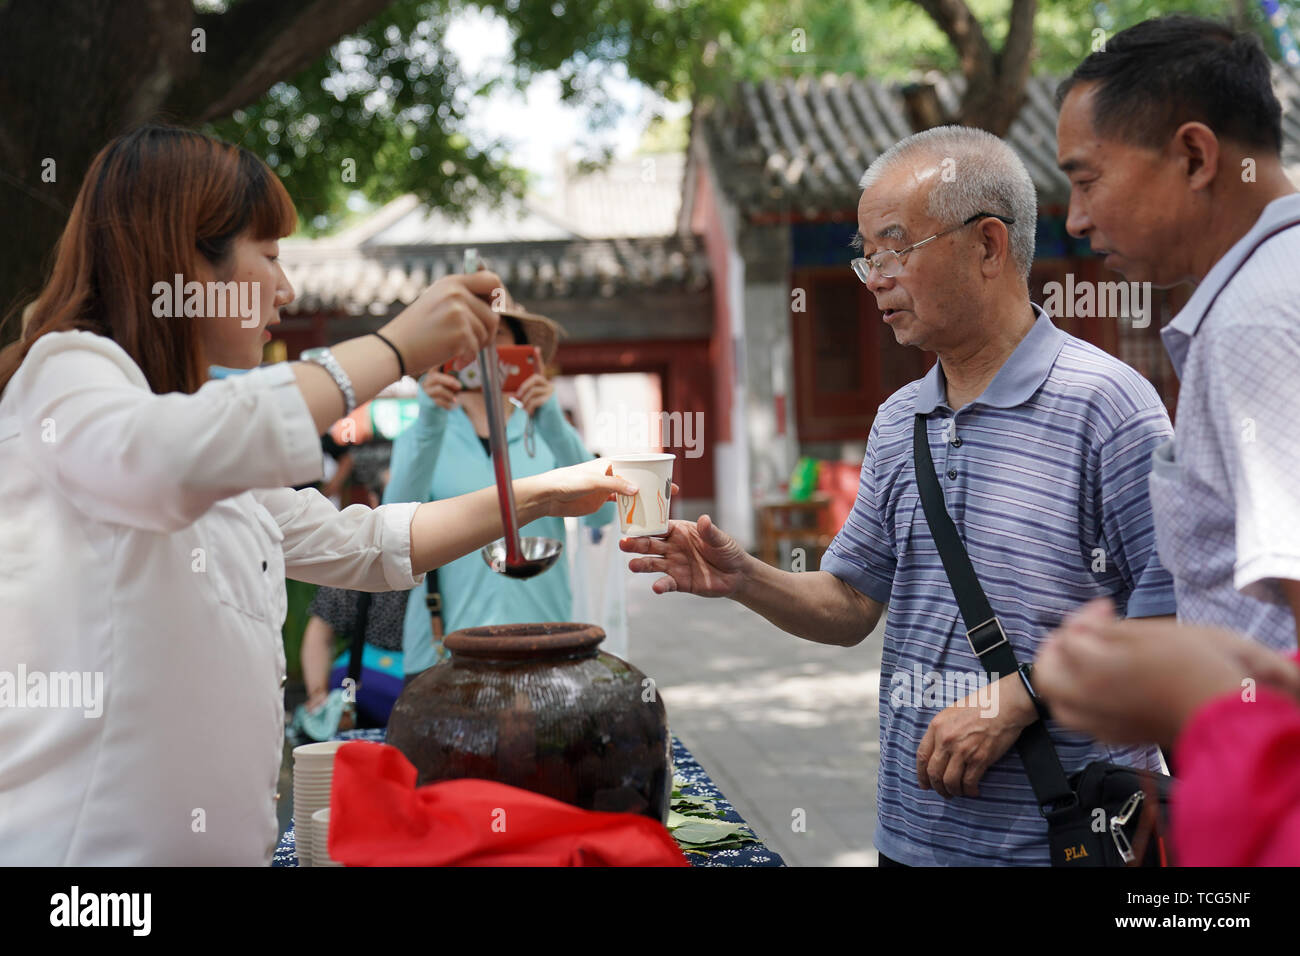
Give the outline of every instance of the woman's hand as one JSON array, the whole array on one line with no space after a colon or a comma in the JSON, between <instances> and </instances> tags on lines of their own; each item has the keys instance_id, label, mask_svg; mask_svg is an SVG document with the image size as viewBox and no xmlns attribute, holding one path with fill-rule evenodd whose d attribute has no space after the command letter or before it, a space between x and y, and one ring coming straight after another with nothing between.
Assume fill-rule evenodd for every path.
<instances>
[{"instance_id":1,"label":"woman's hand","mask_svg":"<svg viewBox=\"0 0 1300 956\"><path fill-rule=\"evenodd\" d=\"M541 373L535 373L521 384L515 396L523 405L525 413L531 416L547 402L554 392L554 384Z\"/></svg>"},{"instance_id":2,"label":"woman's hand","mask_svg":"<svg viewBox=\"0 0 1300 956\"><path fill-rule=\"evenodd\" d=\"M533 513L523 524L542 516L583 516L594 512L618 493L630 495L637 493L637 487L632 481L613 476L611 463L604 460L592 460L516 481L517 496L527 504L519 509L523 514L526 508Z\"/></svg>"},{"instance_id":3,"label":"woman's hand","mask_svg":"<svg viewBox=\"0 0 1300 956\"><path fill-rule=\"evenodd\" d=\"M486 269L470 275L449 275L433 283L409 306L381 330L401 351L409 374L417 375L457 357L472 357L495 338L500 315L489 306L494 297L506 294L499 277Z\"/></svg>"},{"instance_id":4,"label":"woman's hand","mask_svg":"<svg viewBox=\"0 0 1300 956\"><path fill-rule=\"evenodd\" d=\"M443 373L436 369L430 369L425 375L421 383L422 388L432 401L445 410L451 410L459 405L457 395L463 388L459 379L454 376Z\"/></svg>"},{"instance_id":5,"label":"woman's hand","mask_svg":"<svg viewBox=\"0 0 1300 956\"><path fill-rule=\"evenodd\" d=\"M638 573L655 573L664 575L653 582L652 591L660 594L675 591L709 597L723 597L735 595L744 578L744 570L749 556L734 539L718 528L706 514L697 522L674 520L669 522L669 531L665 537L639 537L622 539L618 545L624 552L649 555L629 562L629 569Z\"/></svg>"}]
</instances>

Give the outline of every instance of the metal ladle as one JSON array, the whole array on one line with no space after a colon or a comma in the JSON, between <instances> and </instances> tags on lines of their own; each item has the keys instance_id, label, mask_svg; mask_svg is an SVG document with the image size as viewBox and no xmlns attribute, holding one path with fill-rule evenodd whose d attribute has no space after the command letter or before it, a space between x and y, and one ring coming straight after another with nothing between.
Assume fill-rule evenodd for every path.
<instances>
[{"instance_id":1,"label":"metal ladle","mask_svg":"<svg viewBox=\"0 0 1300 956\"><path fill-rule=\"evenodd\" d=\"M505 536L482 548L481 555L494 572L517 578L528 578L548 570L558 558L563 546L558 540L542 537L520 537L506 437L505 419L498 397L501 393L498 356L494 342L489 342L479 353L479 363L483 382L485 405L489 428L489 441ZM464 273L469 274L481 268L476 248L469 248L464 253Z\"/></svg>"},{"instance_id":2,"label":"metal ladle","mask_svg":"<svg viewBox=\"0 0 1300 956\"><path fill-rule=\"evenodd\" d=\"M495 343L491 343L479 352L479 363L483 378L485 405L488 420L491 451L505 536L482 548L482 556L492 571L516 578L529 578L546 571L556 562L563 548L562 542L548 537L520 537L506 438L505 420L500 397L499 366Z\"/></svg>"}]
</instances>

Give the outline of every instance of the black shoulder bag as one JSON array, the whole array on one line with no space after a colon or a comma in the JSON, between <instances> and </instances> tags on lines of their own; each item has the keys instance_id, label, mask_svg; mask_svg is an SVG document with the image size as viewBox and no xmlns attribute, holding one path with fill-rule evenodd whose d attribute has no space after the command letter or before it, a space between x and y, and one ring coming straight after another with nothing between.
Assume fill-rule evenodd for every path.
<instances>
[{"instance_id":1,"label":"black shoulder bag","mask_svg":"<svg viewBox=\"0 0 1300 956\"><path fill-rule=\"evenodd\" d=\"M1168 828L1168 803L1173 782L1169 776L1105 762L1094 762L1067 778L1042 717L1023 730L1016 743L1041 812L1047 822L1052 866L1168 866L1164 843ZM978 580L963 543L947 511L931 457L925 415L914 416L914 463L923 510L962 616L970 646L992 682L1018 673L1019 667L1011 645Z\"/></svg>"}]
</instances>

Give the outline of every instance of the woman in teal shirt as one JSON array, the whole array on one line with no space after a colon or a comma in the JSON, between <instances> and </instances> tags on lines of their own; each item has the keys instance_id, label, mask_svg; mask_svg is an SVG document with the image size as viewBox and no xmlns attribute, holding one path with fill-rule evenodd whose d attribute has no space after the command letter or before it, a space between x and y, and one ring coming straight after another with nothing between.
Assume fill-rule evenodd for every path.
<instances>
[{"instance_id":1,"label":"woman in teal shirt","mask_svg":"<svg viewBox=\"0 0 1300 956\"><path fill-rule=\"evenodd\" d=\"M395 439L384 503L446 499L492 485L495 480L488 448L485 397L481 391L463 391L455 378L433 369L426 374L418 396L419 418ZM477 551L440 567L437 571L445 633L472 626L570 620L572 599L566 560L562 560L538 577L520 580L493 573ZM521 384L517 397L525 407L519 411L502 395L513 478L526 477L593 458L574 428L565 420L551 383L539 373ZM423 587L410 591L403 626L404 667L408 680L448 655L434 638ZM544 364L550 365L555 351L555 324L526 313L504 314L498 330L497 345L532 344L542 349ZM544 517L521 528L521 535L565 539L564 518ZM607 524L615 516L612 502L582 520L592 527ZM526 442L530 416L534 435Z\"/></svg>"}]
</instances>

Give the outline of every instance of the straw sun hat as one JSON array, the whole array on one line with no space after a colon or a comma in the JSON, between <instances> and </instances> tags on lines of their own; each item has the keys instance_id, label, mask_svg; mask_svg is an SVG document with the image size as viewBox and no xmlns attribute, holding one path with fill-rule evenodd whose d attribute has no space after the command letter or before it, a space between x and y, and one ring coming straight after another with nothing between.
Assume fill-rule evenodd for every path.
<instances>
[{"instance_id":1,"label":"straw sun hat","mask_svg":"<svg viewBox=\"0 0 1300 956\"><path fill-rule=\"evenodd\" d=\"M553 365L559 338L565 334L563 327L553 320L544 316L529 312L517 302L509 301L506 308L500 310L501 316L513 318L519 322L530 345L535 346L541 351L544 367Z\"/></svg>"}]
</instances>

